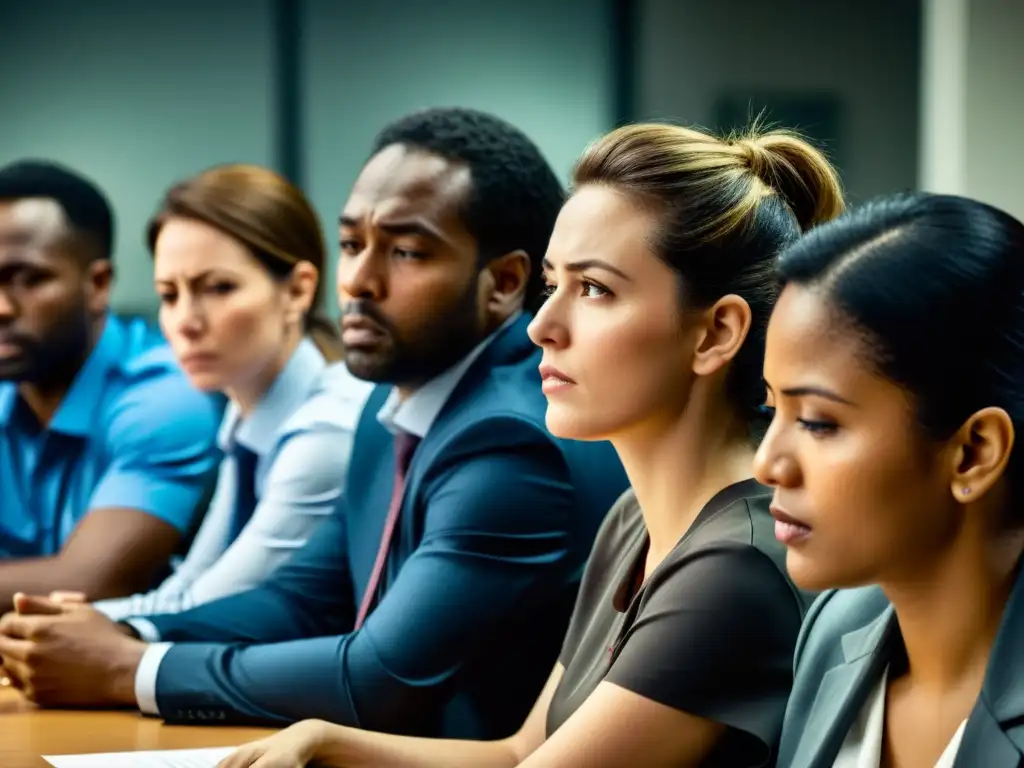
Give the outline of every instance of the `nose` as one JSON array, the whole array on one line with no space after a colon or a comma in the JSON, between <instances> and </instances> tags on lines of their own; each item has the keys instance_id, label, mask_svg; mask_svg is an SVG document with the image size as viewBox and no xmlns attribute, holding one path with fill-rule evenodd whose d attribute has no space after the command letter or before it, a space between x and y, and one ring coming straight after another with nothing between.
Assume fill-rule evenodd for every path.
<instances>
[{"instance_id":1,"label":"nose","mask_svg":"<svg viewBox=\"0 0 1024 768\"><path fill-rule=\"evenodd\" d=\"M6 289L0 288L0 321L5 322L9 322L17 316L17 305L11 297Z\"/></svg>"},{"instance_id":2,"label":"nose","mask_svg":"<svg viewBox=\"0 0 1024 768\"><path fill-rule=\"evenodd\" d=\"M337 288L339 304L344 305L346 299L365 299L380 301L387 296L387 268L380 263L382 259L375 258L374 254L367 248L358 254L350 255L342 254L339 260L337 274Z\"/></svg>"},{"instance_id":3,"label":"nose","mask_svg":"<svg viewBox=\"0 0 1024 768\"><path fill-rule=\"evenodd\" d=\"M755 478L765 486L794 488L803 481L798 462L785 445L785 438L780 427L773 420L754 457L753 470Z\"/></svg>"},{"instance_id":4,"label":"nose","mask_svg":"<svg viewBox=\"0 0 1024 768\"><path fill-rule=\"evenodd\" d=\"M193 342L204 334L206 327L206 319L198 302L190 294L184 293L172 305L161 307L161 322L167 335L180 337Z\"/></svg>"},{"instance_id":5,"label":"nose","mask_svg":"<svg viewBox=\"0 0 1024 768\"><path fill-rule=\"evenodd\" d=\"M556 295L551 295L544 302L537 311L527 330L529 337L534 344L543 348L563 348L569 345L570 336L567 323L562 315L564 309L558 306Z\"/></svg>"}]
</instances>

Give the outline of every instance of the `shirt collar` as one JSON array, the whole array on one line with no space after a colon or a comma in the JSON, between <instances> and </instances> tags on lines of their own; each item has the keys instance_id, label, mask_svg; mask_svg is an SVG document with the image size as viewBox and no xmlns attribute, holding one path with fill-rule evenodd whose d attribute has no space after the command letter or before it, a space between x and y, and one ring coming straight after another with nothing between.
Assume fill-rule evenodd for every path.
<instances>
[{"instance_id":1,"label":"shirt collar","mask_svg":"<svg viewBox=\"0 0 1024 768\"><path fill-rule=\"evenodd\" d=\"M0 426L6 427L10 422L14 412L14 408L17 398L17 383L10 381L0 382Z\"/></svg>"},{"instance_id":2,"label":"shirt collar","mask_svg":"<svg viewBox=\"0 0 1024 768\"><path fill-rule=\"evenodd\" d=\"M104 327L97 342L62 400L48 426L49 430L79 437L89 436L100 407L110 372L121 368L121 353L125 340L125 330L116 317L108 315L104 323ZM17 383L5 381L0 392L0 421L8 423L14 411L14 406L17 399Z\"/></svg>"},{"instance_id":3,"label":"shirt collar","mask_svg":"<svg viewBox=\"0 0 1024 768\"><path fill-rule=\"evenodd\" d=\"M243 419L237 406L229 401L218 436L218 443L222 451L229 452L237 443L261 456L267 454L273 446L277 434L282 424L308 397L326 366L323 356L311 341L303 338L275 380L247 417Z\"/></svg>"},{"instance_id":4,"label":"shirt collar","mask_svg":"<svg viewBox=\"0 0 1024 768\"><path fill-rule=\"evenodd\" d=\"M457 363L419 388L404 401L399 398L397 388L393 388L384 404L378 412L377 419L384 427L393 433L404 432L420 438L424 438L458 384L471 366L499 334L518 320L522 312L518 312L508 319L498 330L487 337Z\"/></svg>"}]
</instances>

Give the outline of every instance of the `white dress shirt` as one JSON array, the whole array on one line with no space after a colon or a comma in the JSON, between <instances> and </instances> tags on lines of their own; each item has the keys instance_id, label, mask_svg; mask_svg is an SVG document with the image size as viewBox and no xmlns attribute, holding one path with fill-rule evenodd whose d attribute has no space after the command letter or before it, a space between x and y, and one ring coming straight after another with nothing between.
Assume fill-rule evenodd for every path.
<instances>
[{"instance_id":1,"label":"white dress shirt","mask_svg":"<svg viewBox=\"0 0 1024 768\"><path fill-rule=\"evenodd\" d=\"M885 723L885 709L888 672L886 667L881 679L863 706L856 720L845 738L832 768L879 768L884 739ZM967 721L963 720L933 768L953 768Z\"/></svg>"}]
</instances>

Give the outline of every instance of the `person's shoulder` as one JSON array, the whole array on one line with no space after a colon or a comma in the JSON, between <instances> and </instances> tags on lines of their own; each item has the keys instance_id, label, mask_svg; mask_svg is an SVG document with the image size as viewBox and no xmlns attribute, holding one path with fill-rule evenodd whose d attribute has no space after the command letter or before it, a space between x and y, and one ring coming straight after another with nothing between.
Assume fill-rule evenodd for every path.
<instances>
[{"instance_id":1,"label":"person's shoulder","mask_svg":"<svg viewBox=\"0 0 1024 768\"><path fill-rule=\"evenodd\" d=\"M843 651L842 637L869 627L891 611L891 605L879 586L873 585L848 589L832 589L821 593L813 603L806 616L797 648L798 666L814 665L815 661L830 660Z\"/></svg>"},{"instance_id":2,"label":"person's shoulder","mask_svg":"<svg viewBox=\"0 0 1024 768\"><path fill-rule=\"evenodd\" d=\"M720 584L721 588L759 595L759 599L776 598L779 605L783 603L794 606L797 615L802 616L809 599L790 580L785 562L785 548L774 537L774 523L769 511L772 491L751 479L727 487L713 497L705 506L691 527L668 556L663 576L665 580L686 583Z\"/></svg>"},{"instance_id":3,"label":"person's shoulder","mask_svg":"<svg viewBox=\"0 0 1024 768\"><path fill-rule=\"evenodd\" d=\"M634 491L631 487L627 487L618 497L604 515L596 534L592 548L591 559L595 562L609 563L618 559L624 549L632 547L637 541L646 537L646 529L643 515Z\"/></svg>"},{"instance_id":4,"label":"person's shoulder","mask_svg":"<svg viewBox=\"0 0 1024 768\"><path fill-rule=\"evenodd\" d=\"M343 362L329 364L323 371L307 397L284 422L280 431L283 436L300 432L355 432L367 401L375 385L352 375Z\"/></svg>"},{"instance_id":5,"label":"person's shoulder","mask_svg":"<svg viewBox=\"0 0 1024 768\"><path fill-rule=\"evenodd\" d=\"M641 509L637 500L634 490L630 487L622 492L608 511L602 523L598 533L597 541L613 547L619 542L631 540L639 533L645 533L645 525Z\"/></svg>"},{"instance_id":6,"label":"person's shoulder","mask_svg":"<svg viewBox=\"0 0 1024 768\"><path fill-rule=\"evenodd\" d=\"M543 428L547 404L541 388L541 382L537 367L539 363L539 354L533 354L515 363L491 367L482 375L474 378L472 391L460 393L464 399L462 410L466 417L475 420L484 420L490 418L514 418Z\"/></svg>"},{"instance_id":7,"label":"person's shoulder","mask_svg":"<svg viewBox=\"0 0 1024 768\"><path fill-rule=\"evenodd\" d=\"M785 547L774 537L774 521L770 513L772 490L751 479L732 484L721 490L706 503L692 526L673 551L674 557L684 557L708 548L753 549L763 554L780 569L785 571Z\"/></svg>"},{"instance_id":8,"label":"person's shoulder","mask_svg":"<svg viewBox=\"0 0 1024 768\"><path fill-rule=\"evenodd\" d=\"M562 440L551 435L546 426L547 400L543 393L538 369L542 352L525 337L525 327L518 322L501 332L501 337L492 341L494 354L483 355L452 394L451 401L446 408L451 418L439 420L438 426L460 435L468 433L487 436L499 441L506 437L526 437L547 444L560 451L571 462L576 454L594 461L597 456L614 456L614 451L605 442L595 443Z\"/></svg>"},{"instance_id":9,"label":"person's shoulder","mask_svg":"<svg viewBox=\"0 0 1024 768\"><path fill-rule=\"evenodd\" d=\"M555 440L545 428L546 400L543 395L537 370L539 354L531 355L468 372L452 394L442 413L431 428L432 437L439 442L458 446L471 444L483 449L506 445L513 447L525 441L555 445Z\"/></svg>"},{"instance_id":10,"label":"person's shoulder","mask_svg":"<svg viewBox=\"0 0 1024 768\"><path fill-rule=\"evenodd\" d=\"M543 426L546 400L542 392L539 371L541 350L531 342L526 332L528 318L520 317L494 333L462 376L449 397L445 410L464 421L474 421L497 417L513 418Z\"/></svg>"},{"instance_id":11,"label":"person's shoulder","mask_svg":"<svg viewBox=\"0 0 1024 768\"><path fill-rule=\"evenodd\" d=\"M107 321L120 324L121 346L116 375L110 383L104 399L101 421L105 423L109 439L115 441L129 436L126 431L141 430L134 439L166 433L191 433L205 437L215 433L220 421L220 409L212 397L196 389L185 376L168 345L159 332L143 320L112 317Z\"/></svg>"},{"instance_id":12,"label":"person's shoulder","mask_svg":"<svg viewBox=\"0 0 1024 768\"><path fill-rule=\"evenodd\" d=\"M113 315L107 319L108 325L114 326L120 342L117 369L123 379L129 383L133 383L155 377L160 378L167 377L183 381L187 381L169 345L157 327L145 319L138 317L127 318Z\"/></svg>"},{"instance_id":13,"label":"person's shoulder","mask_svg":"<svg viewBox=\"0 0 1024 768\"><path fill-rule=\"evenodd\" d=\"M821 593L808 611L798 635L794 657L794 675L779 755L791 760L793 752L798 749L804 729L820 699L823 687L831 671L868 653L877 646L888 626L891 615L891 605L877 585L851 589L832 589Z\"/></svg>"}]
</instances>

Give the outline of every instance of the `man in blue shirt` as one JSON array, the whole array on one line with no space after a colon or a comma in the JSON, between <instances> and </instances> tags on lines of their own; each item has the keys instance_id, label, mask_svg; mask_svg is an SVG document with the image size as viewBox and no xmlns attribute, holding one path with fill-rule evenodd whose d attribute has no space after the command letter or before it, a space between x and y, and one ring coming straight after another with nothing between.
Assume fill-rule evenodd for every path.
<instances>
[{"instance_id":1,"label":"man in blue shirt","mask_svg":"<svg viewBox=\"0 0 1024 768\"><path fill-rule=\"evenodd\" d=\"M536 146L518 130L489 114L442 108L412 115L383 130L341 213L338 277L347 368L356 376L376 383L357 428L343 505L302 549L258 587L184 612L133 618L119 626L89 607L58 606L42 597L19 597L17 613L0 618L0 655L9 674L38 704L127 704L172 721L203 723L256 721L284 723L308 717L398 733L471 738L506 737L521 724L554 666L592 540L607 510L626 487L626 476L610 444L555 440L544 426L546 406L538 369L541 352L527 337L528 307L541 291L541 259L563 199L561 185Z\"/></svg>"},{"instance_id":2,"label":"man in blue shirt","mask_svg":"<svg viewBox=\"0 0 1024 768\"><path fill-rule=\"evenodd\" d=\"M46 593L53 589L79 589L93 599L128 594L151 586L189 530L215 464L216 406L187 382L159 334L141 320L126 322L109 314L112 269L113 216L104 195L89 181L66 168L47 162L23 161L0 169L0 562L0 610L9 610L15 591Z\"/></svg>"}]
</instances>

